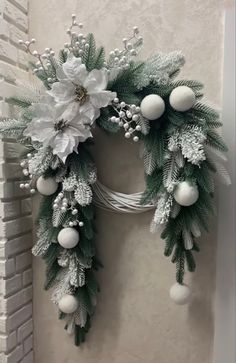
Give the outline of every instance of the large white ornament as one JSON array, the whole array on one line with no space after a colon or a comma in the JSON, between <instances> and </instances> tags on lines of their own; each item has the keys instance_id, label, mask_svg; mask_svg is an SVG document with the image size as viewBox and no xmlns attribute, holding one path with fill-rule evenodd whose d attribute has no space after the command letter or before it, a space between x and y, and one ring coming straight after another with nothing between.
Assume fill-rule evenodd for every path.
<instances>
[{"instance_id":1,"label":"large white ornament","mask_svg":"<svg viewBox=\"0 0 236 363\"><path fill-rule=\"evenodd\" d=\"M65 248L68 249L73 248L78 244L79 240L79 233L75 228L67 227L65 228L63 228L59 233L57 238L60 245Z\"/></svg>"},{"instance_id":2,"label":"large white ornament","mask_svg":"<svg viewBox=\"0 0 236 363\"><path fill-rule=\"evenodd\" d=\"M175 283L170 289L170 298L178 305L183 305L189 303L191 296L191 292L190 288L186 285L184 284L182 285L178 283Z\"/></svg>"},{"instance_id":3,"label":"large white ornament","mask_svg":"<svg viewBox=\"0 0 236 363\"><path fill-rule=\"evenodd\" d=\"M59 309L64 313L69 314L73 313L77 310L78 306L78 301L76 297L72 295L68 294L65 294L60 300L58 304Z\"/></svg>"},{"instance_id":4,"label":"large white ornament","mask_svg":"<svg viewBox=\"0 0 236 363\"><path fill-rule=\"evenodd\" d=\"M187 182L188 181L183 181L178 184L174 192L174 198L177 203L182 206L189 206L193 204L198 200L199 194L198 188L197 185L192 185Z\"/></svg>"},{"instance_id":5,"label":"large white ornament","mask_svg":"<svg viewBox=\"0 0 236 363\"><path fill-rule=\"evenodd\" d=\"M58 184L54 179L50 177L45 179L43 176L40 176L37 181L36 185L38 190L40 194L47 196L54 194L58 188Z\"/></svg>"},{"instance_id":6,"label":"large white ornament","mask_svg":"<svg viewBox=\"0 0 236 363\"><path fill-rule=\"evenodd\" d=\"M163 99L158 95L154 94L150 94L150 95L145 96L141 103L140 107L142 115L149 120L155 120L161 117L165 110L165 104Z\"/></svg>"},{"instance_id":7,"label":"large white ornament","mask_svg":"<svg viewBox=\"0 0 236 363\"><path fill-rule=\"evenodd\" d=\"M196 101L195 93L194 93L192 89L186 86L179 86L172 90L172 91L169 98L170 105L176 110L182 112L186 111L192 108Z\"/></svg>"}]
</instances>

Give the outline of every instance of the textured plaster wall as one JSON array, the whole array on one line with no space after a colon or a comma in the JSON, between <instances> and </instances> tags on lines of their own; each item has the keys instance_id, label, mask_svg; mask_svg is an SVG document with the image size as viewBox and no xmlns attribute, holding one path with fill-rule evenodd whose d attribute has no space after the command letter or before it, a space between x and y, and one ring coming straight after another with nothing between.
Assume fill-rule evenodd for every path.
<instances>
[{"instance_id":1,"label":"textured plaster wall","mask_svg":"<svg viewBox=\"0 0 236 363\"><path fill-rule=\"evenodd\" d=\"M101 258L105 267L98 275L102 290L99 297L96 315L93 320L93 327L89 335L87 344L80 349L75 348L72 341L63 330L63 323L57 320L57 314L50 300L50 293L43 292L44 267L41 261L34 260L34 291L35 363L72 363L76 362L87 363L212 363L212 355L214 328L215 252L216 245L214 233L205 237L201 244L202 252L197 258L198 269L191 282L194 292L194 299L189 307L177 307L170 300L168 294L169 288L174 281L175 268L163 255L163 244L158 235L151 235L148 230L151 217L150 213L137 216L124 216L97 211L98 238L97 243ZM145 1L131 0L122 1L96 0L77 1L71 0L30 0L30 32L38 41L38 48L52 46L57 50L66 40L65 31L70 21L70 13L77 13L81 21L86 23L86 30L96 33L97 42L105 45L108 51L120 46L121 39L128 34L133 25L138 25L142 31L145 42L143 58L158 50L166 52L180 48L186 56L186 65L181 76L198 79L206 84L205 92L208 99L219 106L221 105L223 30L223 9L234 1L214 0L149 0ZM124 139L123 135L107 137L96 129L96 144L94 152L100 178L104 183L117 190L127 192L143 190L143 168L138 156L138 146ZM39 205L35 200L35 213Z\"/></svg>"}]
</instances>

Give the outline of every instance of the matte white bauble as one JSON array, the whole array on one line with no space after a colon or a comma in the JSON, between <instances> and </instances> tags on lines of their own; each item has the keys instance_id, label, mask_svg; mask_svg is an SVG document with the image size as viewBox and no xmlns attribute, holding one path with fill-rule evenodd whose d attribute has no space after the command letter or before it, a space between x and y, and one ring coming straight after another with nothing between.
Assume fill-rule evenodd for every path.
<instances>
[{"instance_id":1,"label":"matte white bauble","mask_svg":"<svg viewBox=\"0 0 236 363\"><path fill-rule=\"evenodd\" d=\"M68 294L65 294L60 300L58 304L59 309L64 313L69 314L73 313L77 310L78 306L78 301L76 297L72 295Z\"/></svg>"},{"instance_id":2,"label":"matte white bauble","mask_svg":"<svg viewBox=\"0 0 236 363\"><path fill-rule=\"evenodd\" d=\"M189 303L191 296L191 292L190 288L186 285L184 284L182 285L178 283L175 283L170 289L170 298L178 305L183 305Z\"/></svg>"},{"instance_id":3,"label":"matte white bauble","mask_svg":"<svg viewBox=\"0 0 236 363\"><path fill-rule=\"evenodd\" d=\"M155 120L161 117L165 110L165 104L163 99L158 95L154 94L150 94L150 95L145 96L141 103L140 107L142 115L149 120Z\"/></svg>"},{"instance_id":4,"label":"matte white bauble","mask_svg":"<svg viewBox=\"0 0 236 363\"><path fill-rule=\"evenodd\" d=\"M182 206L189 206L193 204L198 200L199 194L198 188L197 185L194 184L194 185L189 184L187 181L183 181L178 184L174 192L174 198L177 203Z\"/></svg>"},{"instance_id":5,"label":"matte white bauble","mask_svg":"<svg viewBox=\"0 0 236 363\"><path fill-rule=\"evenodd\" d=\"M59 233L57 239L58 239L58 243L63 247L67 249L73 248L78 244L79 240L79 233L75 228L67 227L65 228L63 228Z\"/></svg>"},{"instance_id":6,"label":"matte white bauble","mask_svg":"<svg viewBox=\"0 0 236 363\"><path fill-rule=\"evenodd\" d=\"M47 196L54 194L58 188L58 183L52 178L45 178L42 176L40 176L37 181L36 185L38 190L40 194Z\"/></svg>"},{"instance_id":7,"label":"matte white bauble","mask_svg":"<svg viewBox=\"0 0 236 363\"><path fill-rule=\"evenodd\" d=\"M170 106L171 104L172 108L178 111L183 112L188 110L192 108L196 101L195 93L194 93L192 89L186 86L179 86L172 90L172 91L169 98Z\"/></svg>"}]
</instances>

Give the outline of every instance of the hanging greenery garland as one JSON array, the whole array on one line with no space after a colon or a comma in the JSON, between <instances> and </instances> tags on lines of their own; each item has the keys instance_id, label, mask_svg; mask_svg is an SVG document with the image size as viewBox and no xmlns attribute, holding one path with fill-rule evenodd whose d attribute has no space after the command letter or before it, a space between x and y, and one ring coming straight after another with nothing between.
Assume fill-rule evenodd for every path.
<instances>
[{"instance_id":1,"label":"hanging greenery garland","mask_svg":"<svg viewBox=\"0 0 236 363\"><path fill-rule=\"evenodd\" d=\"M135 59L143 42L138 29L134 27L132 36L123 40L123 49L111 51L106 61L104 47L97 48L92 34L85 35L75 30L83 27L72 14L72 24L67 32L71 41L65 44L57 59L52 48L46 48L42 54L31 48L36 41L18 41L36 61L31 63L34 73L43 83L44 88L27 91L25 96L8 99L9 102L21 108L18 120L8 119L0 121L0 133L6 137L13 137L28 148L21 164L25 178L21 185L21 189L29 189L32 194L37 190L43 195L38 217L38 239L33 249L33 255L43 257L47 267L45 289L53 288L52 300L58 306L60 318L65 319L67 332L75 335L75 344L79 345L85 340L95 308L99 287L94 273L101 265L96 253L95 236L94 206L123 213L138 213L154 209L151 231L155 232L162 225L161 236L166 242L164 254L171 257L172 262L176 264L176 284L170 288L170 297L178 304L188 303L191 290L184 283L185 268L192 273L195 269L194 253L199 251L197 240L208 227L208 219L214 212L214 176L217 175L227 183L231 181L222 163L227 147L216 129L221 126L218 113L210 107L200 102L203 87L200 82L188 80L175 80L184 64L184 57L179 51L166 54L158 53L143 62ZM123 128L125 138L140 142L146 181L146 191L129 195L113 191L99 182L96 177L96 167L90 153L93 143L93 127L99 127L108 133L115 133Z\"/></svg>"}]
</instances>

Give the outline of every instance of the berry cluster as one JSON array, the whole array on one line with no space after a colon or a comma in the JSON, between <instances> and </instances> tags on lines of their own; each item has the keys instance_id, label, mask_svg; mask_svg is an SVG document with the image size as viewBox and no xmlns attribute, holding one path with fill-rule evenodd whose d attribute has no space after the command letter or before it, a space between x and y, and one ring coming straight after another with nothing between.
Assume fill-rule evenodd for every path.
<instances>
[{"instance_id":1,"label":"berry cluster","mask_svg":"<svg viewBox=\"0 0 236 363\"><path fill-rule=\"evenodd\" d=\"M139 137L136 133L141 131L141 125L139 124L142 117L140 110L140 107L135 105L129 105L124 102L119 102L119 98L115 98L112 105L117 114L117 118L116 116L112 116L110 119L111 122L116 123L121 127L123 127L125 131L125 138L129 139L132 135L134 143L139 141Z\"/></svg>"},{"instance_id":2,"label":"berry cluster","mask_svg":"<svg viewBox=\"0 0 236 363\"><path fill-rule=\"evenodd\" d=\"M23 169L22 171L24 176L28 177L30 179L24 183L21 183L20 186L21 189L30 189L30 193L33 194L36 192L35 185L35 180L34 180L32 175L29 171L28 164L28 160L32 158L32 154L30 153L27 154L27 159L22 160L20 164L20 165Z\"/></svg>"},{"instance_id":3,"label":"berry cluster","mask_svg":"<svg viewBox=\"0 0 236 363\"><path fill-rule=\"evenodd\" d=\"M78 220L77 216L79 212L74 206L74 201L72 201L68 194L68 199L63 192L60 192L55 199L53 203L53 208L54 210L58 210L58 209L63 213L68 212L66 211L70 210L72 215L75 219L73 221L69 221L69 226L71 227L79 225L79 227L83 227L84 223L83 222Z\"/></svg>"}]
</instances>

